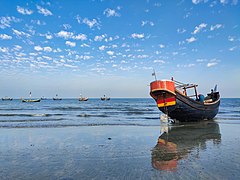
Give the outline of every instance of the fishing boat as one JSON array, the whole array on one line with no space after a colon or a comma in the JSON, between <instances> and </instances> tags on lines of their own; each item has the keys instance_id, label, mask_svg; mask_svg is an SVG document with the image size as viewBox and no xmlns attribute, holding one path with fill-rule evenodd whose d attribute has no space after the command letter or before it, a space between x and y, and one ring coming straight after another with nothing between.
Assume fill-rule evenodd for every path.
<instances>
[{"instance_id":1,"label":"fishing boat","mask_svg":"<svg viewBox=\"0 0 240 180\"><path fill-rule=\"evenodd\" d=\"M40 99L22 99L22 102L40 102L42 100Z\"/></svg>"},{"instance_id":2,"label":"fishing boat","mask_svg":"<svg viewBox=\"0 0 240 180\"><path fill-rule=\"evenodd\" d=\"M14 99L7 96L5 96L5 97L1 99L4 101L12 101Z\"/></svg>"},{"instance_id":3,"label":"fishing boat","mask_svg":"<svg viewBox=\"0 0 240 180\"><path fill-rule=\"evenodd\" d=\"M170 117L173 122L177 120L181 122L197 121L213 119L218 112L220 103L220 95L217 91L217 86L215 86L214 90L212 89L210 93L209 92L205 98L202 94L197 94L197 86L199 85L193 84L187 84L176 81L172 78L171 80L156 80L156 76L154 81L150 83L150 93L151 97L155 100L160 111L161 111L169 117ZM193 94L189 94L188 91L193 92Z\"/></svg>"},{"instance_id":4,"label":"fishing boat","mask_svg":"<svg viewBox=\"0 0 240 180\"><path fill-rule=\"evenodd\" d=\"M55 100L62 100L62 98L59 98L57 93L55 98L52 99Z\"/></svg>"},{"instance_id":5,"label":"fishing boat","mask_svg":"<svg viewBox=\"0 0 240 180\"><path fill-rule=\"evenodd\" d=\"M21 99L22 102L40 102L42 100L40 99L32 99L31 96L31 91L29 94L30 98L28 99Z\"/></svg>"},{"instance_id":6,"label":"fishing boat","mask_svg":"<svg viewBox=\"0 0 240 180\"><path fill-rule=\"evenodd\" d=\"M88 101L89 98L85 97L81 97L83 96L81 95L80 94L79 101Z\"/></svg>"},{"instance_id":7,"label":"fishing boat","mask_svg":"<svg viewBox=\"0 0 240 180\"><path fill-rule=\"evenodd\" d=\"M105 96L101 97L102 102L103 101L110 100L110 97L108 97L104 95Z\"/></svg>"}]
</instances>

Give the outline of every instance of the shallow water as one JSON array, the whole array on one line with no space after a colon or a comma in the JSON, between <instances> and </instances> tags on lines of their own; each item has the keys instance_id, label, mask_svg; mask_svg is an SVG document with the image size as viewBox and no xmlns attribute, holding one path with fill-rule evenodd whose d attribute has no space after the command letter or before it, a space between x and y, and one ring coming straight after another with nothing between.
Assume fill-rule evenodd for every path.
<instances>
[{"instance_id":1,"label":"shallow water","mask_svg":"<svg viewBox=\"0 0 240 180\"><path fill-rule=\"evenodd\" d=\"M0 127L7 127L11 128L24 127L55 127L78 126L105 125L158 125L159 113L160 113L156 107L154 101L151 99L113 99L109 101L102 101L98 99L91 99L86 102L82 102L75 99L66 99L61 101L43 100L38 103L23 103L19 100L8 101L4 101L0 102Z\"/></svg>"},{"instance_id":2,"label":"shallow water","mask_svg":"<svg viewBox=\"0 0 240 180\"><path fill-rule=\"evenodd\" d=\"M0 102L0 160L0 179L238 179L239 175L240 147L240 99L222 99L219 113L214 120L200 123L176 124L172 125L160 124L159 117L160 113L152 99L115 99L104 102L94 99L82 103L74 99L58 101L45 100L39 103L22 103L16 100L7 102ZM168 130L168 134L163 134L163 130Z\"/></svg>"}]
</instances>

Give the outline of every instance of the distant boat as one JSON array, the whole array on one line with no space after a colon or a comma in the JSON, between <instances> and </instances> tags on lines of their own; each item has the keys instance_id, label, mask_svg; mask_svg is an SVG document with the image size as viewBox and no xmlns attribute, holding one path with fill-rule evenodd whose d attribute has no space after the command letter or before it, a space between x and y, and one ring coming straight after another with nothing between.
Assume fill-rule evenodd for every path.
<instances>
[{"instance_id":1,"label":"distant boat","mask_svg":"<svg viewBox=\"0 0 240 180\"><path fill-rule=\"evenodd\" d=\"M4 101L12 101L14 99L7 96L5 96L5 97L1 99Z\"/></svg>"},{"instance_id":2,"label":"distant boat","mask_svg":"<svg viewBox=\"0 0 240 180\"><path fill-rule=\"evenodd\" d=\"M40 102L42 100L40 99L22 99L22 102Z\"/></svg>"},{"instance_id":3,"label":"distant boat","mask_svg":"<svg viewBox=\"0 0 240 180\"><path fill-rule=\"evenodd\" d=\"M182 122L193 121L209 120L214 118L218 112L220 103L220 96L218 91L217 93L217 86L205 97L202 95L197 93L197 89L195 88L199 85L193 84L185 84L177 81L173 80L156 80L150 83L150 94L155 100L160 111L169 116L173 121L177 120ZM187 89L193 89L194 94L187 95Z\"/></svg>"},{"instance_id":4,"label":"distant boat","mask_svg":"<svg viewBox=\"0 0 240 180\"><path fill-rule=\"evenodd\" d=\"M101 97L102 102L103 101L110 100L110 97L108 97L104 95L105 96Z\"/></svg>"},{"instance_id":5,"label":"distant boat","mask_svg":"<svg viewBox=\"0 0 240 180\"><path fill-rule=\"evenodd\" d=\"M42 98L41 96L41 100L47 100L47 98L43 96Z\"/></svg>"},{"instance_id":6,"label":"distant boat","mask_svg":"<svg viewBox=\"0 0 240 180\"><path fill-rule=\"evenodd\" d=\"M89 98L85 97L82 97L82 95L80 95L79 101L88 101Z\"/></svg>"},{"instance_id":7,"label":"distant boat","mask_svg":"<svg viewBox=\"0 0 240 180\"><path fill-rule=\"evenodd\" d=\"M23 103L24 102L40 102L42 100L40 99L31 99L31 91L29 94L30 98L28 99L21 99Z\"/></svg>"},{"instance_id":8,"label":"distant boat","mask_svg":"<svg viewBox=\"0 0 240 180\"><path fill-rule=\"evenodd\" d=\"M52 99L55 100L62 100L62 98L58 98L58 94L57 93L55 98Z\"/></svg>"}]
</instances>

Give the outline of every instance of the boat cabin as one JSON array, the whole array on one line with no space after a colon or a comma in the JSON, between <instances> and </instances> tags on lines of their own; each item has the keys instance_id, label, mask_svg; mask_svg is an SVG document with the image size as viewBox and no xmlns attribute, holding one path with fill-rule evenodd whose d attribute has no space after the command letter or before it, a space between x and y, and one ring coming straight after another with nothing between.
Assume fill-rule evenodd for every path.
<instances>
[{"instance_id":1,"label":"boat cabin","mask_svg":"<svg viewBox=\"0 0 240 180\"><path fill-rule=\"evenodd\" d=\"M219 92L216 92L217 87L215 87L215 90L211 89L211 93L208 93L206 97L203 96L205 95L199 94L198 95L197 89L198 85L196 84L186 84L173 80L175 82L176 86L175 85L176 91L177 91L183 95L189 97L189 98L193 98L197 101L205 103L211 103L215 101L219 98Z\"/></svg>"}]
</instances>

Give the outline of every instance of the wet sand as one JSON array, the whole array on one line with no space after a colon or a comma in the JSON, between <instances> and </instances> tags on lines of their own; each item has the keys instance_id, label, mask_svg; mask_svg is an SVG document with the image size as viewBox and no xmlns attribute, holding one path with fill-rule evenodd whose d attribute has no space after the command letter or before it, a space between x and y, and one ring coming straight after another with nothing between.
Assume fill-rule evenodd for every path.
<instances>
[{"instance_id":1,"label":"wet sand","mask_svg":"<svg viewBox=\"0 0 240 180\"><path fill-rule=\"evenodd\" d=\"M1 161L0 166L0 180L9 179L237 179L240 175L240 148L239 123L226 123L220 121L216 123L212 122L206 123L209 125L174 125L169 131L168 135L161 135L161 126L88 126L57 128L4 128L0 129L0 157ZM193 134L188 136L191 131Z\"/></svg>"}]
</instances>

